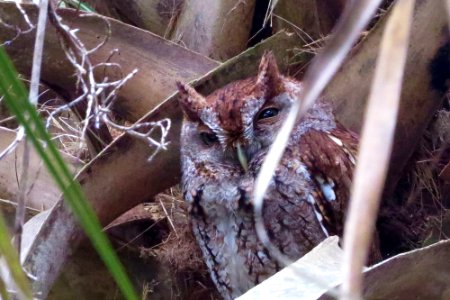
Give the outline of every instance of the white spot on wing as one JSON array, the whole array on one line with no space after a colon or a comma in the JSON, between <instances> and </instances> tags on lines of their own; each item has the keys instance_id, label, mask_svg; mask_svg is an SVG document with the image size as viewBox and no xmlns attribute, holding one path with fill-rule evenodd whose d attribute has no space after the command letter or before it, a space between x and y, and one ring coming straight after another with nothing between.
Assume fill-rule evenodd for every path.
<instances>
[{"instance_id":1,"label":"white spot on wing","mask_svg":"<svg viewBox=\"0 0 450 300\"><path fill-rule=\"evenodd\" d=\"M343 147L345 153L347 154L349 159L354 166L356 163L354 156L344 147L344 149Z\"/></svg>"},{"instance_id":2,"label":"white spot on wing","mask_svg":"<svg viewBox=\"0 0 450 300\"><path fill-rule=\"evenodd\" d=\"M324 180L322 176L318 175L316 175L315 178L317 182L318 182L323 195L327 201L334 201L336 200L336 196L333 189L334 185L334 182L332 181L329 182Z\"/></svg>"},{"instance_id":3,"label":"white spot on wing","mask_svg":"<svg viewBox=\"0 0 450 300\"><path fill-rule=\"evenodd\" d=\"M354 166L356 163L355 159L351 152L347 149L341 140L332 135L328 134L328 137L339 146L342 147L343 151L347 154L349 159Z\"/></svg>"},{"instance_id":4,"label":"white spot on wing","mask_svg":"<svg viewBox=\"0 0 450 300\"><path fill-rule=\"evenodd\" d=\"M316 217L320 225L322 230L327 237L329 236L329 234L325 227L323 223L323 217L321 213L317 210L315 205L315 201L312 195L310 194L309 193L307 200L308 198L308 203L310 203L311 204L314 211Z\"/></svg>"},{"instance_id":5,"label":"white spot on wing","mask_svg":"<svg viewBox=\"0 0 450 300\"><path fill-rule=\"evenodd\" d=\"M328 135L329 138L338 145L338 146L343 147L343 142L339 139L331 135Z\"/></svg>"}]
</instances>

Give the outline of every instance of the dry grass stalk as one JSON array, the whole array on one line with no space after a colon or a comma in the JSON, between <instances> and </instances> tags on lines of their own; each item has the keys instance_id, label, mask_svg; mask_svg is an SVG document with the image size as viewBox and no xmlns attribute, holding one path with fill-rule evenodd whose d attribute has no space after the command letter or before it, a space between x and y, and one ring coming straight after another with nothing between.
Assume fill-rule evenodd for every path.
<instances>
[{"instance_id":1,"label":"dry grass stalk","mask_svg":"<svg viewBox=\"0 0 450 300\"><path fill-rule=\"evenodd\" d=\"M29 95L29 100L36 108L38 100L40 78L42 61L43 49L47 16L48 0L41 0L39 6L39 14L36 32L35 46L34 48L32 72ZM25 219L26 205L26 194L29 188L28 173L30 158L30 145L28 141L25 141L23 155L22 159L23 167L20 179L20 190L17 197L17 207L15 221L14 243L20 257L22 234Z\"/></svg>"},{"instance_id":2,"label":"dry grass stalk","mask_svg":"<svg viewBox=\"0 0 450 300\"><path fill-rule=\"evenodd\" d=\"M365 122L363 127L357 166L355 172L350 205L344 233L344 281L340 299L351 300L359 300L362 296L362 271L366 261L377 214L380 197L382 193L392 147L399 104L404 69L408 47L410 27L414 5L414 1L406 0L399 0L396 4L388 21L382 40L380 52L367 108Z\"/></svg>"}]
</instances>

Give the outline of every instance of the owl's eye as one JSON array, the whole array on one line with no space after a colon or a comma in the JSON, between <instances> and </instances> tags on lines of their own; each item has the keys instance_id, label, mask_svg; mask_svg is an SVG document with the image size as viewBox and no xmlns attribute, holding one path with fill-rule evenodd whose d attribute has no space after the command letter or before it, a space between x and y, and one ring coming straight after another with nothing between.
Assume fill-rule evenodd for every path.
<instances>
[{"instance_id":1,"label":"owl's eye","mask_svg":"<svg viewBox=\"0 0 450 300\"><path fill-rule=\"evenodd\" d=\"M218 141L218 140L217 136L213 133L209 132L201 132L200 135L201 140L202 140L205 145L210 146L216 142Z\"/></svg>"},{"instance_id":2,"label":"owl's eye","mask_svg":"<svg viewBox=\"0 0 450 300\"><path fill-rule=\"evenodd\" d=\"M278 109L273 107L270 107L263 110L259 113L258 118L259 120L274 117L277 115L278 115L279 110Z\"/></svg>"}]
</instances>

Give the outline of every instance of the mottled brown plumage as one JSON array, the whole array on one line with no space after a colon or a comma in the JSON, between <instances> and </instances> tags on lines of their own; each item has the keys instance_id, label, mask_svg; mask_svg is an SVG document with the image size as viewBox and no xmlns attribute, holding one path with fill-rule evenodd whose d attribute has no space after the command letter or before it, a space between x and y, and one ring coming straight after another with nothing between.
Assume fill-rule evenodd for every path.
<instances>
[{"instance_id":1,"label":"mottled brown plumage","mask_svg":"<svg viewBox=\"0 0 450 300\"><path fill-rule=\"evenodd\" d=\"M180 102L185 114L181 138L182 148L182 185L185 200L189 203L192 228L217 288L225 299L235 298L279 270L280 266L258 239L255 233L253 211L251 201L255 180L267 152L293 101L302 101L295 98L302 87L301 83L280 74L273 55L268 53L263 56L257 76L234 82L204 97L188 86L179 83ZM288 146L274 175L264 199L263 219L272 243L283 253L292 259L299 259L329 235L342 235L344 219L355 161L358 138L336 122L330 108L324 100L316 102L303 119L297 123L291 135Z\"/></svg>"}]
</instances>

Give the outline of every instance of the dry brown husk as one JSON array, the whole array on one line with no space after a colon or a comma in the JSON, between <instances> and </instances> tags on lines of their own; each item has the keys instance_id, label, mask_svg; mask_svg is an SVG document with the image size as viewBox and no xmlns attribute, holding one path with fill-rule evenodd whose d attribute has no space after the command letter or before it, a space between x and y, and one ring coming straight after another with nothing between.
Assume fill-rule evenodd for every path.
<instances>
[{"instance_id":1,"label":"dry brown husk","mask_svg":"<svg viewBox=\"0 0 450 300\"><path fill-rule=\"evenodd\" d=\"M184 3L171 39L179 43L192 50L217 60L224 61L236 55L245 50L250 34L255 4L256 0L233 0L211 1L206 4L204 0L186 0Z\"/></svg>"}]
</instances>

